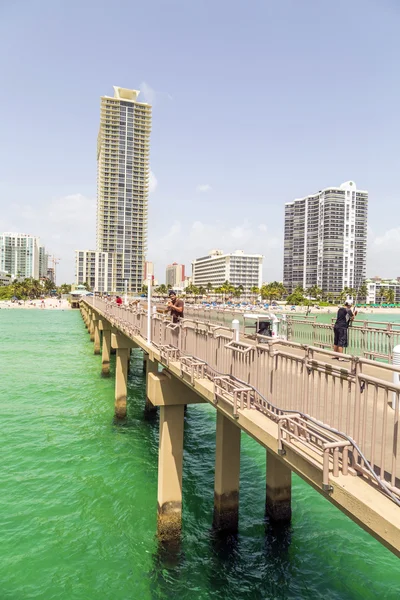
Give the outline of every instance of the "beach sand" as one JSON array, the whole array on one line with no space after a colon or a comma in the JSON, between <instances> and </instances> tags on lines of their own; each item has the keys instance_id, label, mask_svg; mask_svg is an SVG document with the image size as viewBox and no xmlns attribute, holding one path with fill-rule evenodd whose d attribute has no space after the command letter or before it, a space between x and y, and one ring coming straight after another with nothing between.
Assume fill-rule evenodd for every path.
<instances>
[{"instance_id":1,"label":"beach sand","mask_svg":"<svg viewBox=\"0 0 400 600\"><path fill-rule=\"evenodd\" d=\"M67 310L71 309L71 305L67 300L63 299L60 301L55 298L45 298L43 302L43 308L42 305L42 300L38 299L32 301L30 300L16 302L6 301L0 301L0 309L10 309L51 310Z\"/></svg>"}]
</instances>

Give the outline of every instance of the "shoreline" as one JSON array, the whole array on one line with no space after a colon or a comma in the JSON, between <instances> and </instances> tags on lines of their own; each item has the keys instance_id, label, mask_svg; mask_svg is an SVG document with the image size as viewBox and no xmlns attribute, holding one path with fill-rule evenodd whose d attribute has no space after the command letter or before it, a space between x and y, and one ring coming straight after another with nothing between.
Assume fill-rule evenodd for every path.
<instances>
[{"instance_id":1,"label":"shoreline","mask_svg":"<svg viewBox=\"0 0 400 600\"><path fill-rule=\"evenodd\" d=\"M14 303L9 300L4 300L0 301L0 309L11 310L17 309L32 310L71 310L71 306L69 302L65 299L59 300L55 298L45 298L42 305L42 300L30 300L15 302Z\"/></svg>"},{"instance_id":2,"label":"shoreline","mask_svg":"<svg viewBox=\"0 0 400 600\"><path fill-rule=\"evenodd\" d=\"M323 307L317 308L311 306L309 312L307 307L297 306L295 311L283 306L273 307L266 309L263 307L254 307L251 305L247 307L217 307L207 308L197 305L192 305L188 303L186 306L187 310L199 310L229 312L237 312L238 314L249 313L270 313L300 315L304 315L308 312L309 315L327 314L336 314L337 310L343 305L333 305L329 307ZM400 315L400 307L398 308L360 308L356 309L358 315L385 314L389 314Z\"/></svg>"}]
</instances>

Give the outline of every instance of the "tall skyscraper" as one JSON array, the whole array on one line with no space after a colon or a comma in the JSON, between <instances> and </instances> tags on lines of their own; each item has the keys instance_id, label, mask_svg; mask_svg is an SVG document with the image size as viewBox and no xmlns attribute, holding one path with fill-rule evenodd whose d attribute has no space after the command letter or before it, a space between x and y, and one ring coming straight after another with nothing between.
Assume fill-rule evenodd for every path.
<instances>
[{"instance_id":1,"label":"tall skyscraper","mask_svg":"<svg viewBox=\"0 0 400 600\"><path fill-rule=\"evenodd\" d=\"M7 233L0 234L0 270L13 276L20 278L32 278L37 279L47 276L48 258L44 247L40 243L40 238L32 235L19 233Z\"/></svg>"},{"instance_id":2,"label":"tall skyscraper","mask_svg":"<svg viewBox=\"0 0 400 600\"><path fill-rule=\"evenodd\" d=\"M105 96L101 98L100 128L98 139L98 192L97 215L97 250L114 254L113 285L114 291L123 291L125 279L128 283L128 291L138 292L141 288L147 240L147 212L150 168L149 163L149 155L151 124L151 106L146 103L138 102L139 91L114 86L114 97Z\"/></svg>"},{"instance_id":3,"label":"tall skyscraper","mask_svg":"<svg viewBox=\"0 0 400 600\"><path fill-rule=\"evenodd\" d=\"M96 274L96 291L123 292L126 280L129 293L141 291L147 241L147 214L150 170L149 161L151 122L151 105L138 101L139 91L114 86L114 97L105 96L101 97L100 126L97 147L97 220L96 236L97 255L93 256L90 251L76 251L76 283L84 283L79 279L84 276L82 266L89 260L90 264L102 265L103 272L100 276Z\"/></svg>"},{"instance_id":4,"label":"tall skyscraper","mask_svg":"<svg viewBox=\"0 0 400 600\"><path fill-rule=\"evenodd\" d=\"M357 190L355 182L349 181L336 188L327 188L313 195L285 204L284 253L284 284L289 293L299 285L306 289L314 285L320 286L324 292L338 294L346 287L358 289L365 279L366 275L367 227L368 191Z\"/></svg>"}]
</instances>

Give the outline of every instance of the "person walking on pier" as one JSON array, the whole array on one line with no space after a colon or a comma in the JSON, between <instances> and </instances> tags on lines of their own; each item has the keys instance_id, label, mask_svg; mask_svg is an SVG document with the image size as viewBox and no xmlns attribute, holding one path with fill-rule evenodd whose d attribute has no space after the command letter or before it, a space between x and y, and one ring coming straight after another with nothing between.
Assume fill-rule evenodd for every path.
<instances>
[{"instance_id":1,"label":"person walking on pier","mask_svg":"<svg viewBox=\"0 0 400 600\"><path fill-rule=\"evenodd\" d=\"M177 323L184 318L184 303L182 299L177 299L176 294L173 290L169 290L169 301L167 305L168 310L171 314L173 323Z\"/></svg>"},{"instance_id":2,"label":"person walking on pier","mask_svg":"<svg viewBox=\"0 0 400 600\"><path fill-rule=\"evenodd\" d=\"M354 319L358 311L351 311L351 302L346 300L344 307L339 308L336 321L334 325L334 351L339 353L343 353L343 349L347 347L348 343L348 329L351 323ZM341 360L346 360L341 358L337 357L334 359Z\"/></svg>"}]
</instances>

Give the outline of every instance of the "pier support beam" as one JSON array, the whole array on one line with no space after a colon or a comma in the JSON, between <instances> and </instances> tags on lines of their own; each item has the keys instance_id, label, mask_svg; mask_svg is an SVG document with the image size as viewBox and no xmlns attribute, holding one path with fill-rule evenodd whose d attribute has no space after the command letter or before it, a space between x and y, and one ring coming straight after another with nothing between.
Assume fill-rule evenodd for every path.
<instances>
[{"instance_id":1,"label":"pier support beam","mask_svg":"<svg viewBox=\"0 0 400 600\"><path fill-rule=\"evenodd\" d=\"M95 355L99 355L101 350L100 339L99 319L93 319L94 339L94 353Z\"/></svg>"},{"instance_id":2,"label":"pier support beam","mask_svg":"<svg viewBox=\"0 0 400 600\"><path fill-rule=\"evenodd\" d=\"M109 323L104 320L99 321L100 329L103 332L102 337L102 369L101 373L103 377L109 377L110 373L110 364L111 342L111 327Z\"/></svg>"},{"instance_id":3,"label":"pier support beam","mask_svg":"<svg viewBox=\"0 0 400 600\"><path fill-rule=\"evenodd\" d=\"M136 345L131 340L121 333L111 333L111 343L112 347L116 348L116 365L115 388L115 416L118 418L123 418L126 416L127 408L127 390L128 368L128 363L130 355L130 349Z\"/></svg>"},{"instance_id":4,"label":"pier support beam","mask_svg":"<svg viewBox=\"0 0 400 600\"><path fill-rule=\"evenodd\" d=\"M291 519L291 469L283 463L275 454L267 450L267 473L266 496L266 514L271 520L279 522L289 522Z\"/></svg>"},{"instance_id":5,"label":"pier support beam","mask_svg":"<svg viewBox=\"0 0 400 600\"><path fill-rule=\"evenodd\" d=\"M159 446L158 475L158 536L161 541L168 541L180 538L182 513L182 475L183 453L184 409L184 404L171 406L165 405L160 407Z\"/></svg>"},{"instance_id":6,"label":"pier support beam","mask_svg":"<svg viewBox=\"0 0 400 600\"><path fill-rule=\"evenodd\" d=\"M240 454L240 444L241 430L237 425L217 410L216 443L215 476L214 499L214 515L213 524L216 529L236 533L238 528L239 498Z\"/></svg>"},{"instance_id":7,"label":"pier support beam","mask_svg":"<svg viewBox=\"0 0 400 600\"><path fill-rule=\"evenodd\" d=\"M165 369L162 373L147 372L147 395L150 402L155 406L160 406L160 420L158 476L158 536L161 541L173 541L179 538L181 530L182 502L182 468L183 446L184 410L185 404L204 403L204 399ZM155 362L149 360L148 364L149 368L154 369Z\"/></svg>"},{"instance_id":8,"label":"pier support beam","mask_svg":"<svg viewBox=\"0 0 400 600\"><path fill-rule=\"evenodd\" d=\"M89 322L88 331L90 335L90 341L94 341L94 322L93 324L94 318L94 314L95 313L91 312L89 314Z\"/></svg>"},{"instance_id":9,"label":"pier support beam","mask_svg":"<svg viewBox=\"0 0 400 600\"><path fill-rule=\"evenodd\" d=\"M146 374L146 398L144 412L146 416L154 415L158 411L155 405L149 400L148 391L148 384L149 374L158 374L158 362L154 360L150 360L149 355L145 353L143 364L143 369Z\"/></svg>"}]
</instances>

